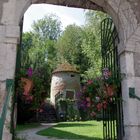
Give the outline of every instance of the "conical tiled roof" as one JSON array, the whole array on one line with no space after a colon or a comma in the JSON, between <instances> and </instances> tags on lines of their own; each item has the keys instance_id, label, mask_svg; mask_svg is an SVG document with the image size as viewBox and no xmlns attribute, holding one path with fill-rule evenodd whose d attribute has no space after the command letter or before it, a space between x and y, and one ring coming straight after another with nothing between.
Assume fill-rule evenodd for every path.
<instances>
[{"instance_id":1,"label":"conical tiled roof","mask_svg":"<svg viewBox=\"0 0 140 140\"><path fill-rule=\"evenodd\" d=\"M62 63L64 64L60 64L57 68L58 69L56 69L51 73L55 74L53 73L64 72L72 72L79 73L79 71L73 66L68 63Z\"/></svg>"}]
</instances>

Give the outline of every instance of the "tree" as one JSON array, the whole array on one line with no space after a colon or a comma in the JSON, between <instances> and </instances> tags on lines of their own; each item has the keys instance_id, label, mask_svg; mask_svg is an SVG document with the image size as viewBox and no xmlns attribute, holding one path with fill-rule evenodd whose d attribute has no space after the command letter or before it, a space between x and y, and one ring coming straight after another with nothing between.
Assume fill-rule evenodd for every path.
<instances>
[{"instance_id":1,"label":"tree","mask_svg":"<svg viewBox=\"0 0 140 140\"><path fill-rule=\"evenodd\" d=\"M58 18L57 16L50 14L52 15L47 15L43 18L33 23L32 27L32 31L23 34L22 42L21 55L21 59L22 67L27 68L31 67L34 69L36 69L46 63L50 65L50 68L54 68L55 62L57 62L53 59L55 59L56 51L54 46L55 46L57 40L61 33L61 23Z\"/></svg>"},{"instance_id":2,"label":"tree","mask_svg":"<svg viewBox=\"0 0 140 140\"><path fill-rule=\"evenodd\" d=\"M88 11L85 13L86 17L86 24L82 27L81 27L74 25L70 25L66 27L66 28L59 39L58 40L56 45L58 61L59 63L66 61L78 67L82 77L85 79L90 79L100 75L101 67L101 50L100 43L101 45L100 32L100 24L103 19L107 17L107 15L101 12L89 11Z\"/></svg>"},{"instance_id":3,"label":"tree","mask_svg":"<svg viewBox=\"0 0 140 140\"><path fill-rule=\"evenodd\" d=\"M48 15L47 14L44 18L37 21L33 23L32 27L33 31L32 31L36 37L37 36L41 41L52 40L57 40L60 35L61 31L61 22L59 21L57 16L52 14Z\"/></svg>"},{"instance_id":4,"label":"tree","mask_svg":"<svg viewBox=\"0 0 140 140\"><path fill-rule=\"evenodd\" d=\"M101 68L101 42L100 25L102 20L107 17L107 15L101 12L91 11L87 11L86 14L86 25L85 25L83 30L85 31L85 38L83 39L82 46L82 51L87 58L88 58L90 66L89 66L87 71L85 71L84 75L85 79L90 79L98 76L99 74L100 76Z\"/></svg>"},{"instance_id":5,"label":"tree","mask_svg":"<svg viewBox=\"0 0 140 140\"><path fill-rule=\"evenodd\" d=\"M56 61L55 60L56 51L54 45L55 45L57 40L61 33L61 23L58 18L54 15L46 15L44 18L37 21L33 23L32 28L33 28L32 32L33 42L32 46L33 46L29 51L29 56L32 63L32 66L35 70L38 66L39 67L44 63L49 63L51 69L52 68L53 70Z\"/></svg>"},{"instance_id":6,"label":"tree","mask_svg":"<svg viewBox=\"0 0 140 140\"><path fill-rule=\"evenodd\" d=\"M56 67L56 52L55 45L57 40L61 33L61 23L58 18L57 16L50 14L52 15L47 15L43 18L33 23L32 27L32 31L29 33L27 33L23 34L22 50L22 54L23 56L21 61L24 63L23 67L26 68L32 67L35 72L40 71L40 69L43 70L43 66L46 71L43 75L47 75L48 80L45 82L48 82L47 85L50 85L50 81L51 75L52 70ZM47 66L47 71L46 69ZM46 78L45 79L46 81Z\"/></svg>"},{"instance_id":7,"label":"tree","mask_svg":"<svg viewBox=\"0 0 140 140\"><path fill-rule=\"evenodd\" d=\"M33 36L31 32L25 32L27 33L23 33L22 36L22 43L19 49L20 49L20 52L21 56L20 54L21 59L20 57L21 65L22 69L24 67L25 68L29 68L31 64L30 65L29 54L29 50L32 48L33 44L33 37L31 36Z\"/></svg>"},{"instance_id":8,"label":"tree","mask_svg":"<svg viewBox=\"0 0 140 140\"><path fill-rule=\"evenodd\" d=\"M81 46L83 41L83 39L85 35L85 34L82 28L74 24L72 25L67 26L65 30L62 34L58 41L57 42L56 46L57 52L57 58L59 63L62 63L66 61L73 65L74 65L79 69L80 73L82 73L86 70L87 70L88 59L86 58L82 52Z\"/></svg>"},{"instance_id":9,"label":"tree","mask_svg":"<svg viewBox=\"0 0 140 140\"><path fill-rule=\"evenodd\" d=\"M61 31L61 23L56 16L52 15L48 15L43 18L33 23L32 28L34 29L30 32L28 32L23 34L21 50L20 49L21 55L21 66L20 73L17 74L18 83L17 90L18 99L19 107L18 105L19 114L22 106L22 111L27 113L25 114L28 114L32 110L39 110L40 107L43 101L46 97L47 96L49 96L50 85L51 73L55 66L56 61L56 51L54 46L55 46L57 40L60 35ZM23 88L21 80L20 80L22 76L26 77L27 78L32 78L27 75L27 69L31 68L30 69L32 68L33 72L32 79L34 84L34 88L30 94L32 98L30 101L25 98L22 97L24 97L23 92ZM28 119L30 118L30 114L27 118Z\"/></svg>"}]
</instances>

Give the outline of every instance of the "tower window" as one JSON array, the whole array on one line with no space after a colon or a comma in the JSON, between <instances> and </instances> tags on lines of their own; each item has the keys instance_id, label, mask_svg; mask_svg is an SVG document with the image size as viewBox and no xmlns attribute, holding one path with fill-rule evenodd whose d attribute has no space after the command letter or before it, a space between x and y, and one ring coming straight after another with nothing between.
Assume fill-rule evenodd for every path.
<instances>
[{"instance_id":1,"label":"tower window","mask_svg":"<svg viewBox=\"0 0 140 140\"><path fill-rule=\"evenodd\" d=\"M75 75L73 74L71 74L71 77L75 77Z\"/></svg>"}]
</instances>

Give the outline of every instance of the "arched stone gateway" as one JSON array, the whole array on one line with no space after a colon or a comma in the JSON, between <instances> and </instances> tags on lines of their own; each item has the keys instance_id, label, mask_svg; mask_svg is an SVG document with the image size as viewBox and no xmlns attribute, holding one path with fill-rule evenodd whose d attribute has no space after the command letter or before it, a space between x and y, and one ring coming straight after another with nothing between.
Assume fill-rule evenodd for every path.
<instances>
[{"instance_id":1,"label":"arched stone gateway","mask_svg":"<svg viewBox=\"0 0 140 140\"><path fill-rule=\"evenodd\" d=\"M135 99L129 98L129 87L135 88L135 93L140 97L140 7L140 0L0 0L0 111L2 110L3 98L6 92L6 79L14 79L15 66L16 60L16 48L19 41L20 33L20 22L25 12L31 4L44 3L59 5L69 6L74 7L79 7L87 9L100 10L108 13L112 18L116 26L119 36L120 40L119 49L118 47L119 52L121 68L121 72L125 75L124 79L122 81L123 107L124 119L124 127L125 133L124 140L140 140L140 102ZM5 127L3 138L2 140L12 140L9 131ZM5 121L8 123L10 121Z\"/></svg>"}]
</instances>

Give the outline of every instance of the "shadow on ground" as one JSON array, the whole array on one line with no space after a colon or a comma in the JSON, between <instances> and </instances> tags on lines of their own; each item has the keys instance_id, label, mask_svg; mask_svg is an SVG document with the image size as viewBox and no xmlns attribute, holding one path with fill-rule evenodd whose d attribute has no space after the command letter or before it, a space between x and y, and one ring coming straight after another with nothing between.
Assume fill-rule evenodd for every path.
<instances>
[{"instance_id":1,"label":"shadow on ground","mask_svg":"<svg viewBox=\"0 0 140 140\"><path fill-rule=\"evenodd\" d=\"M63 123L65 124L60 124L54 127L76 127L76 126L81 127L94 126L98 126L96 125L90 124L86 124L82 123L84 124L80 123L73 123L75 124L67 123Z\"/></svg>"},{"instance_id":2,"label":"shadow on ground","mask_svg":"<svg viewBox=\"0 0 140 140\"><path fill-rule=\"evenodd\" d=\"M50 130L48 132L48 129L42 130L36 133L39 135L51 137L54 137L58 139L58 138L61 139L70 139L73 140L71 139L75 140L73 139L86 140L104 140L101 138L93 137L83 136L82 134L80 135L69 132L64 131L53 128L50 129L49 127Z\"/></svg>"}]
</instances>

